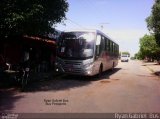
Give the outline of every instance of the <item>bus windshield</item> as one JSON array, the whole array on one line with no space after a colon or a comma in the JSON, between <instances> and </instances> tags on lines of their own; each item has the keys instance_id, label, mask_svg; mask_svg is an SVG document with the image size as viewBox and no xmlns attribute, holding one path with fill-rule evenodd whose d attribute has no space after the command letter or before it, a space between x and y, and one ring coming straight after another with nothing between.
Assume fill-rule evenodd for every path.
<instances>
[{"instance_id":1,"label":"bus windshield","mask_svg":"<svg viewBox=\"0 0 160 119\"><path fill-rule=\"evenodd\" d=\"M127 55L123 55L120 57L129 57Z\"/></svg>"},{"instance_id":2,"label":"bus windshield","mask_svg":"<svg viewBox=\"0 0 160 119\"><path fill-rule=\"evenodd\" d=\"M95 34L91 32L64 32L66 33L62 33L62 35L60 37L58 42L58 46L57 55L62 58L71 59L77 59L77 60L90 58L93 57L94 47L94 42Z\"/></svg>"}]
</instances>

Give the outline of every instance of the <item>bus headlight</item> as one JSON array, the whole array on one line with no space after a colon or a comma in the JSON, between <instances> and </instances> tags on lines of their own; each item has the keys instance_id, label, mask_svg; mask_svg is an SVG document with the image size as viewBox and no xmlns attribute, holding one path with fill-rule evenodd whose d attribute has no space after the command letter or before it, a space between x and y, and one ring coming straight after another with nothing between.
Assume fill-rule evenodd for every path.
<instances>
[{"instance_id":1,"label":"bus headlight","mask_svg":"<svg viewBox=\"0 0 160 119\"><path fill-rule=\"evenodd\" d=\"M93 72L89 70L88 72L87 70L87 74L91 74Z\"/></svg>"}]
</instances>

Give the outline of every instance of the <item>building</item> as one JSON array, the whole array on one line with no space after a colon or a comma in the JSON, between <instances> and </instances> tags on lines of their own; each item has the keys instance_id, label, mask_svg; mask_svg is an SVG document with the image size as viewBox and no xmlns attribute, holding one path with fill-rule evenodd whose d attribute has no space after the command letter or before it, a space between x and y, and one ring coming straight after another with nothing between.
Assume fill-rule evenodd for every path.
<instances>
[{"instance_id":1,"label":"building","mask_svg":"<svg viewBox=\"0 0 160 119\"><path fill-rule=\"evenodd\" d=\"M27 60L29 60L31 68L32 69L35 71L47 71L51 69L54 64L54 62L56 54L56 39L46 38L46 37L28 36L26 34L26 36L10 38L6 39L5 41L1 41L0 46L0 55L2 56L6 63L10 64L10 69L15 70L17 69L18 65Z\"/></svg>"}]
</instances>

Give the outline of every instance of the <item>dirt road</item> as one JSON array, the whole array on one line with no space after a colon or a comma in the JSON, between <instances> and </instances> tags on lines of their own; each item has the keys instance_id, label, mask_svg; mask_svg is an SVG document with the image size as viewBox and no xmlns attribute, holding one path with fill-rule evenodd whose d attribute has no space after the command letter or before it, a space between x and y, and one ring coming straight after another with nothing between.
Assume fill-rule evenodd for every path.
<instances>
[{"instance_id":1,"label":"dirt road","mask_svg":"<svg viewBox=\"0 0 160 119\"><path fill-rule=\"evenodd\" d=\"M53 80L46 81L37 83L33 83L28 87L26 92L20 92L17 88L3 89L0 90L0 112L29 113L35 113L33 112L40 113L50 112L57 113L55 112L69 113L67 112L77 113L75 112L81 113L85 112L91 113L95 112L96 113L102 112L106 113L113 112L142 112L160 112L160 81L159 77L151 74L152 72L148 69L139 61L132 61L128 62L119 62L119 65L113 70L115 71L110 71L104 72L101 78L91 77L61 76L57 77L53 77Z\"/></svg>"}]
</instances>

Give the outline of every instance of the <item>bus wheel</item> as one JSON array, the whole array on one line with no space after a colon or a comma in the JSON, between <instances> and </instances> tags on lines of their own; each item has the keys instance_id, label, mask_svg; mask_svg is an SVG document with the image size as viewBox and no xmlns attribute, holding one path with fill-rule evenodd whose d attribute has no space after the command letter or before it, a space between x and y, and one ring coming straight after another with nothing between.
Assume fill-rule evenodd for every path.
<instances>
[{"instance_id":1,"label":"bus wheel","mask_svg":"<svg viewBox=\"0 0 160 119\"><path fill-rule=\"evenodd\" d=\"M99 68L99 72L98 77L100 78L102 75L103 69L103 65L101 64Z\"/></svg>"}]
</instances>

